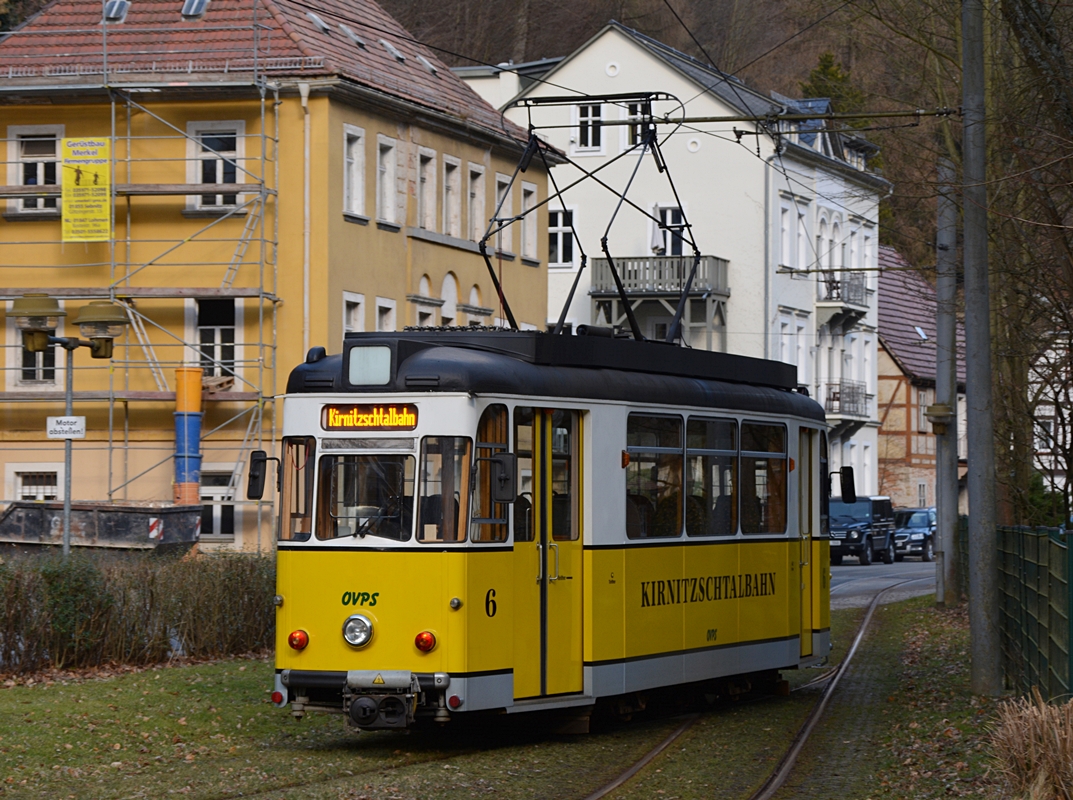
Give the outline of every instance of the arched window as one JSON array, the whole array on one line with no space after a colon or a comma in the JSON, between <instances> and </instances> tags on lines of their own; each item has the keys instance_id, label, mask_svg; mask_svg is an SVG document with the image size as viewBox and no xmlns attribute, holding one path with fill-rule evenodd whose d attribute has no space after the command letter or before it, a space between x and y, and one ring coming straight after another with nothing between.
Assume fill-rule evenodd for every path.
<instances>
[{"instance_id":1,"label":"arched window","mask_svg":"<svg viewBox=\"0 0 1073 800\"><path fill-rule=\"evenodd\" d=\"M454 325L457 317L458 291L458 286L457 281L453 273L448 273L444 278L441 290L440 297L444 302L441 308L441 324L445 326Z\"/></svg>"}]
</instances>

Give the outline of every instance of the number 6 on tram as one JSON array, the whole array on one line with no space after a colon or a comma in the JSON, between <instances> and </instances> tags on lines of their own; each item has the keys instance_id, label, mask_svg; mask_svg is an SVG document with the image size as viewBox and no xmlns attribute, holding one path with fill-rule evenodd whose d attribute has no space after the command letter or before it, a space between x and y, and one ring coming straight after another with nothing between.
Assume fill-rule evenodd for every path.
<instances>
[{"instance_id":1,"label":"number 6 on tram","mask_svg":"<svg viewBox=\"0 0 1073 800\"><path fill-rule=\"evenodd\" d=\"M627 699L651 689L743 676L767 678L824 659L829 652L826 427L822 408L797 388L792 365L605 336L557 336L536 332L455 330L347 334L339 356L315 347L288 380L277 482L279 495L275 704L300 715L313 710L343 713L352 729L404 728L426 719L444 723L461 714L592 707L601 698ZM251 458L249 497L262 498L268 456L259 450Z\"/></svg>"}]
</instances>

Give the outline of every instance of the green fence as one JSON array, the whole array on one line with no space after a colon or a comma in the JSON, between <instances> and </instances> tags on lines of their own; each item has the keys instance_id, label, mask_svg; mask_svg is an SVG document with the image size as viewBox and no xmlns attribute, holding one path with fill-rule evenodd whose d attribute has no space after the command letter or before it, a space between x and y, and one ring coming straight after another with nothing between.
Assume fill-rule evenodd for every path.
<instances>
[{"instance_id":1,"label":"green fence","mask_svg":"<svg viewBox=\"0 0 1073 800\"><path fill-rule=\"evenodd\" d=\"M1070 657L1073 599L1070 579L1073 574L1073 534L1054 529L1010 527L998 528L1000 609L1000 635L1007 686L1025 694L1035 685L1049 699L1068 698L1073 692L1073 662ZM961 560L965 567L960 573L967 576L967 561ZM962 555L967 553L967 547L961 547Z\"/></svg>"}]
</instances>

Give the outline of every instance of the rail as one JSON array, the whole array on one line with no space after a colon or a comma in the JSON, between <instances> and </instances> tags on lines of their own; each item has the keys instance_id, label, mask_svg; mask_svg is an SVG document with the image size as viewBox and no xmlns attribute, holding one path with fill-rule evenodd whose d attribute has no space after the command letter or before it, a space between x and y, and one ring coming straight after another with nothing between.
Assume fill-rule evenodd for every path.
<instances>
[{"instance_id":1,"label":"rail","mask_svg":"<svg viewBox=\"0 0 1073 800\"><path fill-rule=\"evenodd\" d=\"M688 278L693 262L693 256L645 256L615 258L615 264L627 294L679 294ZM729 296L727 282L728 260L712 256L701 256L691 288L691 293L702 294L710 292ZM592 263L591 295L613 294L617 291L608 261L604 258L593 258Z\"/></svg>"},{"instance_id":2,"label":"rail","mask_svg":"<svg viewBox=\"0 0 1073 800\"><path fill-rule=\"evenodd\" d=\"M828 271L823 273L823 278L819 283L820 298L821 302L841 302L853 305L862 306L867 306L867 286L865 273L857 271L845 272Z\"/></svg>"},{"instance_id":3,"label":"rail","mask_svg":"<svg viewBox=\"0 0 1073 800\"><path fill-rule=\"evenodd\" d=\"M842 380L838 382L826 384L825 409L826 413L863 417L868 415L867 387L864 381Z\"/></svg>"}]
</instances>

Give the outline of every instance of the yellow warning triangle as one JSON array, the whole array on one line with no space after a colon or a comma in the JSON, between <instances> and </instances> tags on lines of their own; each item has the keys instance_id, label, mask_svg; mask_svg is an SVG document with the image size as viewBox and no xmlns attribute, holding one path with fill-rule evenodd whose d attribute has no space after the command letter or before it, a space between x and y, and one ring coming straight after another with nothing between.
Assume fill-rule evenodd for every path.
<instances>
[{"instance_id":1,"label":"yellow warning triangle","mask_svg":"<svg viewBox=\"0 0 1073 800\"><path fill-rule=\"evenodd\" d=\"M375 685L383 685L385 682L380 674L378 674L374 680L373 683Z\"/></svg>"}]
</instances>

